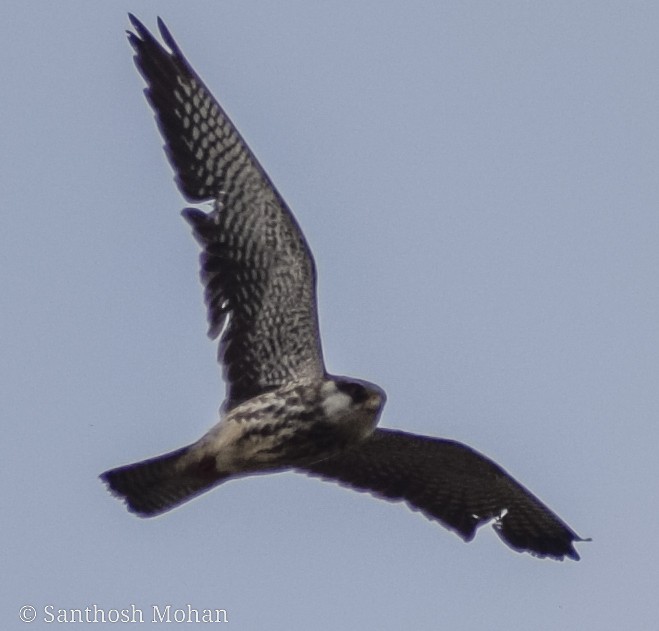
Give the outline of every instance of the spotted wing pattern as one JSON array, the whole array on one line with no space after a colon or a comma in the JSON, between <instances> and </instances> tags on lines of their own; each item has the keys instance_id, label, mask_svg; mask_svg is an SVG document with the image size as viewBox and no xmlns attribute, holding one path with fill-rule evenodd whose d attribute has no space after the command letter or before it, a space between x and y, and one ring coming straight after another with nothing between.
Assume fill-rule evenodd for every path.
<instances>
[{"instance_id":1,"label":"spotted wing pattern","mask_svg":"<svg viewBox=\"0 0 659 631\"><path fill-rule=\"evenodd\" d=\"M164 48L134 16L129 16L136 32L127 34L135 52L136 65L147 83L146 95L155 112L160 130L166 142L166 153L175 171L177 186L188 200L198 202L213 200L215 209L209 213L187 208L183 213L203 249L201 256L201 274L209 320L209 336L214 339L223 332L218 353L227 383L227 397L224 406L227 410L258 394L298 378L321 377L325 374L317 320L315 264L303 235L292 214L264 171L224 111L189 65L165 25L159 20L160 33L168 49Z\"/></svg>"},{"instance_id":2,"label":"spotted wing pattern","mask_svg":"<svg viewBox=\"0 0 659 631\"><path fill-rule=\"evenodd\" d=\"M423 436L393 430L377 429L371 438L345 453L300 469L300 471L393 501L405 501L412 509L421 511L428 518L437 521L467 541L472 540L479 526L492 519L497 533L504 542L516 551L527 551L539 557L580 559L572 543L583 540L545 505L494 462L467 446L454 441Z\"/></svg>"}]
</instances>

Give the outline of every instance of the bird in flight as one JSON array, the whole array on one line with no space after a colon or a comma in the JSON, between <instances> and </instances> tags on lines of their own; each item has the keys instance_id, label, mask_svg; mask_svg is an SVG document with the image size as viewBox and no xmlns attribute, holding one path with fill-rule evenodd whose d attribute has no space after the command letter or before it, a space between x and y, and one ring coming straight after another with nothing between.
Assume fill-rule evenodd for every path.
<instances>
[{"instance_id":1,"label":"bird in flight","mask_svg":"<svg viewBox=\"0 0 659 631\"><path fill-rule=\"evenodd\" d=\"M204 286L210 338L220 337L218 360L222 366L227 391L219 422L195 443L164 455L107 471L100 476L114 494L124 500L131 511L145 518L163 513L228 480L255 474L292 470L340 484L387 500L402 501L470 542L479 526L491 521L499 537L514 550L552 559L580 559L573 542L583 541L566 523L493 461L460 442L376 427L386 398L381 388L365 381L329 375L324 366L318 325L315 263L297 221L230 119L187 61L163 21L157 20L164 47L135 16L129 15L134 31L128 33L138 68L147 85L145 94L152 107L181 193L191 203L213 202L211 212L188 207L182 212L201 248L201 279Z\"/></svg>"}]
</instances>

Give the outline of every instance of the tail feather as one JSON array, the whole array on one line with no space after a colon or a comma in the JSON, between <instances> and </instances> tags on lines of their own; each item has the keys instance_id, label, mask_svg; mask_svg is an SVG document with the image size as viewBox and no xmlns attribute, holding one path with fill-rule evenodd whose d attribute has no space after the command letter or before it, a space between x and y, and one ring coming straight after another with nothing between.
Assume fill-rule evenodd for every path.
<instances>
[{"instance_id":1,"label":"tail feather","mask_svg":"<svg viewBox=\"0 0 659 631\"><path fill-rule=\"evenodd\" d=\"M108 486L112 493L126 502L129 510L143 517L152 517L167 511L191 499L215 486L228 477L217 472L214 459L210 458L190 461L186 456L190 449L186 447L158 457L106 471L100 477Z\"/></svg>"}]
</instances>

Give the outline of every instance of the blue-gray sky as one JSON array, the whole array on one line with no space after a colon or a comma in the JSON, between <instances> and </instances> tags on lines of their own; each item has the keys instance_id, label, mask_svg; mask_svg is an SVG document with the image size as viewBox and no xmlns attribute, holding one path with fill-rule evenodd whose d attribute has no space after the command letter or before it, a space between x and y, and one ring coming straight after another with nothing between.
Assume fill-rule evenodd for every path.
<instances>
[{"instance_id":1,"label":"blue-gray sky","mask_svg":"<svg viewBox=\"0 0 659 631\"><path fill-rule=\"evenodd\" d=\"M54 2L6 2L0 27L1 69L0 357L0 416L4 427L2 628L17 628L20 605L55 608L184 606L227 609L231 629L283 629L652 629L658 622L659 340L659 6L651 3L404 2ZM171 450L197 439L215 422L223 394L213 345L207 339L195 244L178 212L185 204L176 189L124 35L129 10L154 29L157 14L164 18L186 55L227 110L294 211L316 256L323 346L330 371L375 381L389 393L382 425L461 440L494 458L592 543L579 545L580 563L542 561L512 552L487 527L469 544L405 508L290 473L232 482L161 518L143 521L127 513L96 478L102 470ZM39 619L30 628L54 628Z\"/></svg>"}]
</instances>

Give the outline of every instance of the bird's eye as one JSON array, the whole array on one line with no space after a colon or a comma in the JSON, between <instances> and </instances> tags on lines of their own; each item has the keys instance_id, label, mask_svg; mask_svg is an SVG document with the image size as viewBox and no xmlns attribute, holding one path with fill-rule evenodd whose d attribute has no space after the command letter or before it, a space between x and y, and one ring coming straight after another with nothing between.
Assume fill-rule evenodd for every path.
<instances>
[{"instance_id":1,"label":"bird's eye","mask_svg":"<svg viewBox=\"0 0 659 631\"><path fill-rule=\"evenodd\" d=\"M368 397L368 391L364 386L355 382L344 381L335 383L338 390L350 396L353 402L359 404L364 402Z\"/></svg>"}]
</instances>

